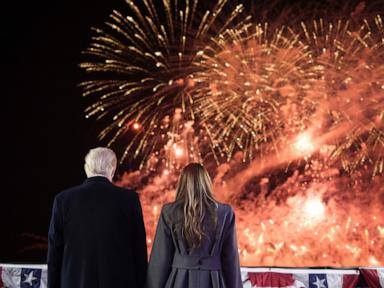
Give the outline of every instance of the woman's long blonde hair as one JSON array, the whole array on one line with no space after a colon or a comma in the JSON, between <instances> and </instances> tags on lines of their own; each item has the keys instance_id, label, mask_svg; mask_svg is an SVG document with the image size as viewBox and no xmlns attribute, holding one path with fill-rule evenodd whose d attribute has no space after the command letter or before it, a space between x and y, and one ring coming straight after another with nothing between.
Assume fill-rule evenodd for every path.
<instances>
[{"instance_id":1,"label":"woman's long blonde hair","mask_svg":"<svg viewBox=\"0 0 384 288\"><path fill-rule=\"evenodd\" d=\"M212 193L212 183L209 175L204 166L198 163L190 163L183 169L179 178L176 194L176 201L181 205L178 205L181 218L181 225L182 233L189 247L193 249L199 247L205 235L203 224L203 221L206 215L210 216L211 224L216 225L217 218L216 211L216 201Z\"/></svg>"}]
</instances>

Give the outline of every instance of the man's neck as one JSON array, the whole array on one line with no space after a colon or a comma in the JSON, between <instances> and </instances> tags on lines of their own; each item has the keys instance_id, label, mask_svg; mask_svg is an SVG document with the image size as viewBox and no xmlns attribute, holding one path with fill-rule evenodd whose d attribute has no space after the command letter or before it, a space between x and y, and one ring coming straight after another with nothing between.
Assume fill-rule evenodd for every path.
<instances>
[{"instance_id":1,"label":"man's neck","mask_svg":"<svg viewBox=\"0 0 384 288\"><path fill-rule=\"evenodd\" d=\"M103 177L107 179L111 182L112 182L110 178L104 175L100 174L91 174L93 175L89 175L88 178L97 177Z\"/></svg>"}]
</instances>

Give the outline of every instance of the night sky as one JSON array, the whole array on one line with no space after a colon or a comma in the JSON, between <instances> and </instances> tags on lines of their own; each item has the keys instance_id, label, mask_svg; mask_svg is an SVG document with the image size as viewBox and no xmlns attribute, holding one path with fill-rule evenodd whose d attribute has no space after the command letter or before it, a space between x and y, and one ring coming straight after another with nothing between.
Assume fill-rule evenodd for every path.
<instances>
[{"instance_id":1,"label":"night sky","mask_svg":"<svg viewBox=\"0 0 384 288\"><path fill-rule=\"evenodd\" d=\"M125 2L112 0L107 1L71 0L69 1L51 1L43 4L36 0L29 6L17 1L13 1L13 6L3 10L1 18L2 58L6 65L2 65L3 74L2 81L2 99L5 99L5 113L2 113L2 158L6 160L3 166L3 180L6 184L1 188L1 231L0 262L44 262L46 250L38 247L32 250L22 250L31 244L45 243L23 234L28 233L45 237L47 233L53 197L63 189L81 183L85 177L83 170L83 158L88 149L98 145L96 126L91 124L93 120L85 120L83 110L87 103L80 95L80 89L76 86L80 81L83 74L78 67L81 57L81 51L86 48L92 34L89 27L102 24L113 8L118 8Z\"/></svg>"}]
</instances>

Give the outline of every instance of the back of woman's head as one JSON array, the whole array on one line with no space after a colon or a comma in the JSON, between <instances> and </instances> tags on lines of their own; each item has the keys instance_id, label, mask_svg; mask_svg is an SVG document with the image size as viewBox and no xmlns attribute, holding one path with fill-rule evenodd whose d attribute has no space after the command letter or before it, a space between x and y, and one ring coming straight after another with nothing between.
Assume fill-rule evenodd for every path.
<instances>
[{"instance_id":1,"label":"back of woman's head","mask_svg":"<svg viewBox=\"0 0 384 288\"><path fill-rule=\"evenodd\" d=\"M203 224L205 217L209 215L210 223L216 225L216 202L212 193L212 183L209 175L205 168L200 163L189 163L182 171L179 180L176 195L176 200L179 204L179 209L182 209L181 226L183 235L189 247L193 249L199 247L205 235Z\"/></svg>"}]
</instances>

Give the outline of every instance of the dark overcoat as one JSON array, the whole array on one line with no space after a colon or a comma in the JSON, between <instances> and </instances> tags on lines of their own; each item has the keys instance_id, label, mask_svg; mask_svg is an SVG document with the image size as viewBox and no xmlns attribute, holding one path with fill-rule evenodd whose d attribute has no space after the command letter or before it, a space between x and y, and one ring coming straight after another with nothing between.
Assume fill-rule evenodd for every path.
<instances>
[{"instance_id":1,"label":"dark overcoat","mask_svg":"<svg viewBox=\"0 0 384 288\"><path fill-rule=\"evenodd\" d=\"M181 229L178 229L175 223L175 208L178 203L171 203L163 206L159 220L148 268L146 288L242 288L239 259L237 244L235 222L235 216L232 208L228 205L218 203L216 208L217 218L217 224L207 231L204 240L198 248L188 250L188 246L182 236Z\"/></svg>"},{"instance_id":2,"label":"dark overcoat","mask_svg":"<svg viewBox=\"0 0 384 288\"><path fill-rule=\"evenodd\" d=\"M48 237L48 288L105 288L118 287L141 288L144 284L147 267L147 261L146 238L141 207L137 193L113 185L107 178L97 176L89 178L81 185L62 192L55 197Z\"/></svg>"}]
</instances>

